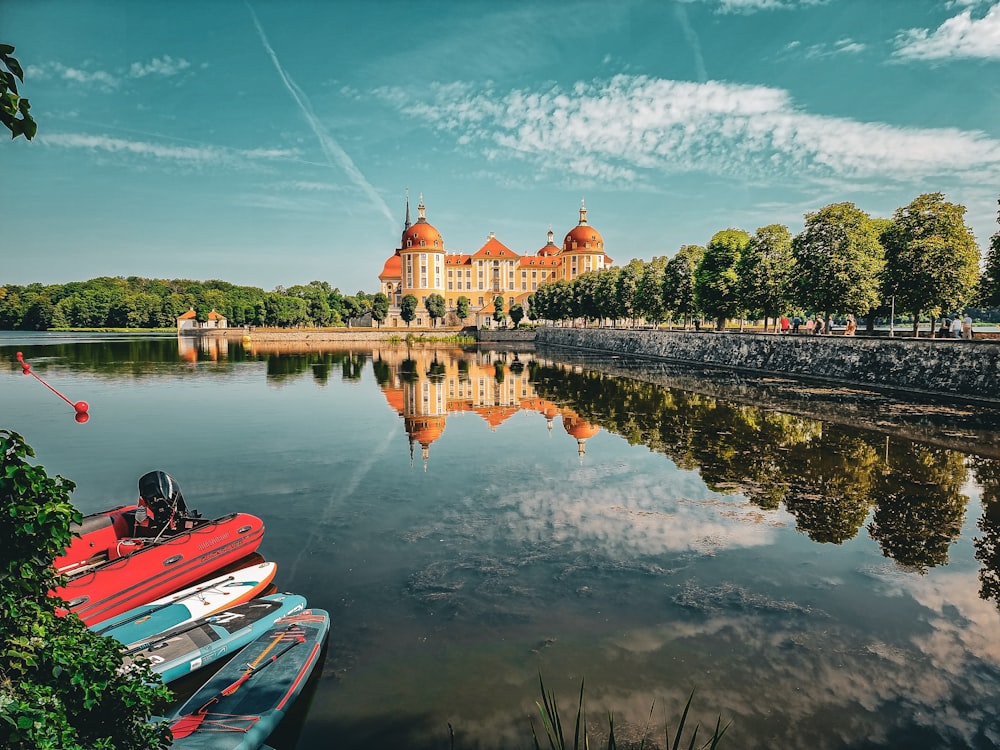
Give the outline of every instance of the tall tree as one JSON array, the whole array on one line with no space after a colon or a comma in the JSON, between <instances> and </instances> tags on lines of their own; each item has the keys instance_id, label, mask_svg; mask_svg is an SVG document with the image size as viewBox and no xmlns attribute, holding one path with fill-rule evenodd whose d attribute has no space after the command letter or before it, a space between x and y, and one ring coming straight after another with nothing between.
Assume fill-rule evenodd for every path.
<instances>
[{"instance_id":1,"label":"tall tree","mask_svg":"<svg viewBox=\"0 0 1000 750\"><path fill-rule=\"evenodd\" d=\"M662 291L665 267L667 262L667 258L654 256L650 262L644 264L636 292L635 304L638 314L653 324L658 324L664 319L665 313Z\"/></svg>"},{"instance_id":2,"label":"tall tree","mask_svg":"<svg viewBox=\"0 0 1000 750\"><path fill-rule=\"evenodd\" d=\"M380 329L382 322L386 319L389 307L389 301L387 296L382 292L377 292L372 299L372 316Z\"/></svg>"},{"instance_id":3,"label":"tall tree","mask_svg":"<svg viewBox=\"0 0 1000 750\"><path fill-rule=\"evenodd\" d=\"M980 296L982 305L992 307L1000 307L1000 229L992 237L986 259L985 269L980 281ZM1000 223L1000 209L996 220Z\"/></svg>"},{"instance_id":4,"label":"tall tree","mask_svg":"<svg viewBox=\"0 0 1000 750\"><path fill-rule=\"evenodd\" d=\"M616 294L620 317L630 319L633 325L639 312L637 304L637 294L645 263L639 259L632 259L622 269L617 281Z\"/></svg>"},{"instance_id":5,"label":"tall tree","mask_svg":"<svg viewBox=\"0 0 1000 750\"><path fill-rule=\"evenodd\" d=\"M741 253L749 243L750 235L742 230L729 228L716 233L706 246L704 255L695 273L695 294L697 303L700 309L717 320L717 327L720 331L725 328L726 320L735 316L746 308L739 296L739 283L737 269Z\"/></svg>"},{"instance_id":6,"label":"tall tree","mask_svg":"<svg viewBox=\"0 0 1000 750\"><path fill-rule=\"evenodd\" d=\"M400 314L402 318L406 323L408 328L411 322L415 319L418 302L418 298L411 294L404 295L400 302Z\"/></svg>"},{"instance_id":7,"label":"tall tree","mask_svg":"<svg viewBox=\"0 0 1000 750\"><path fill-rule=\"evenodd\" d=\"M505 321L506 315L504 312L504 298L500 295L496 295L494 299L494 306L493 319L497 322L498 326Z\"/></svg>"},{"instance_id":8,"label":"tall tree","mask_svg":"<svg viewBox=\"0 0 1000 750\"><path fill-rule=\"evenodd\" d=\"M436 327L437 320L444 318L446 311L446 302L443 296L437 293L432 293L425 299L425 305L432 322L432 326Z\"/></svg>"},{"instance_id":9,"label":"tall tree","mask_svg":"<svg viewBox=\"0 0 1000 750\"><path fill-rule=\"evenodd\" d=\"M468 317L470 309L470 300L464 296L460 296L456 302L456 315L463 323Z\"/></svg>"},{"instance_id":10,"label":"tall tree","mask_svg":"<svg viewBox=\"0 0 1000 750\"><path fill-rule=\"evenodd\" d=\"M794 261L791 248L791 234L785 225L773 224L757 229L744 250L737 265L741 299L748 310L764 317L766 331L768 318L776 319L790 301Z\"/></svg>"},{"instance_id":11,"label":"tall tree","mask_svg":"<svg viewBox=\"0 0 1000 750\"><path fill-rule=\"evenodd\" d=\"M896 297L896 305L913 314L914 335L918 330L920 315L925 312L934 317L944 311L958 311L972 299L978 279L980 254L973 233L964 220L966 207L946 201L942 193L927 193L917 197L908 205L895 210L892 222L882 235L882 242L885 247L887 291Z\"/></svg>"},{"instance_id":12,"label":"tall tree","mask_svg":"<svg viewBox=\"0 0 1000 750\"><path fill-rule=\"evenodd\" d=\"M624 272L620 266L601 270L598 274L596 293L599 319L611 319L613 324L617 320L623 317L623 311L617 296L620 275Z\"/></svg>"},{"instance_id":13,"label":"tall tree","mask_svg":"<svg viewBox=\"0 0 1000 750\"><path fill-rule=\"evenodd\" d=\"M830 204L816 212L805 214L805 228L792 239L792 252L796 265L794 288L795 300L806 307L829 316L835 313L848 313L865 314L879 304L881 274L884 267L884 252L879 240L877 227L869 215L849 202Z\"/></svg>"},{"instance_id":14,"label":"tall tree","mask_svg":"<svg viewBox=\"0 0 1000 750\"><path fill-rule=\"evenodd\" d=\"M515 304L510 307L509 314L514 327L517 327L524 316L524 307L520 304Z\"/></svg>"},{"instance_id":15,"label":"tall tree","mask_svg":"<svg viewBox=\"0 0 1000 750\"><path fill-rule=\"evenodd\" d=\"M674 256L667 262L664 272L662 293L665 310L674 318L680 316L686 329L689 318L698 313L695 291L695 273L704 255L705 249L697 245L683 245Z\"/></svg>"}]
</instances>

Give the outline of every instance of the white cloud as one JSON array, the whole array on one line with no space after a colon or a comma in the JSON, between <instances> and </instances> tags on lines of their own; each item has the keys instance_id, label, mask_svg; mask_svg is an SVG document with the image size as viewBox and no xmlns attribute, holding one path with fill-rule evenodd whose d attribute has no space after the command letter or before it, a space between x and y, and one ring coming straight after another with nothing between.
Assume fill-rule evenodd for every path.
<instances>
[{"instance_id":1,"label":"white cloud","mask_svg":"<svg viewBox=\"0 0 1000 750\"><path fill-rule=\"evenodd\" d=\"M125 139L108 136L67 133L53 133L37 136L38 142L51 146L112 154L130 155L199 166L226 164L236 167L247 161L264 161L296 157L298 152L292 150L270 149L257 149L243 150L226 148L210 145L177 145Z\"/></svg>"},{"instance_id":2,"label":"white cloud","mask_svg":"<svg viewBox=\"0 0 1000 750\"><path fill-rule=\"evenodd\" d=\"M687 3L700 2L706 2L717 6L717 13L751 13L759 11L776 10L785 10L825 4L829 0L680 0Z\"/></svg>"},{"instance_id":3,"label":"white cloud","mask_svg":"<svg viewBox=\"0 0 1000 750\"><path fill-rule=\"evenodd\" d=\"M920 28L906 30L897 36L894 56L903 59L914 59L933 60L963 58L978 58L1000 60L1000 2L990 7L982 18L972 18L972 7L966 7L964 11L945 21L935 30ZM963 2L969 6L977 3Z\"/></svg>"},{"instance_id":4,"label":"white cloud","mask_svg":"<svg viewBox=\"0 0 1000 750\"><path fill-rule=\"evenodd\" d=\"M83 67L70 67L58 62L52 62L35 65L29 65L25 70L26 79L37 79L42 80L54 78L84 85L91 85L107 89L114 89L120 84L120 80L113 74L102 70L88 70Z\"/></svg>"},{"instance_id":5,"label":"white cloud","mask_svg":"<svg viewBox=\"0 0 1000 750\"><path fill-rule=\"evenodd\" d=\"M167 55L160 58L154 58L148 63L134 62L130 67L129 72L129 76L135 78L142 78L150 75L167 76L167 77L175 75L190 67L190 63L183 58L175 59Z\"/></svg>"},{"instance_id":6,"label":"white cloud","mask_svg":"<svg viewBox=\"0 0 1000 750\"><path fill-rule=\"evenodd\" d=\"M515 159L530 162L537 168L619 183L643 183L649 173L703 171L721 174L777 174L817 179L904 180L941 175L1000 182L1000 141L981 133L954 129L918 129L803 113L785 90L719 82L698 83L620 75L608 80L577 84L569 91L554 87L543 91L515 90L504 92L458 83L428 86L430 100L414 103L412 91L384 89L374 92L404 112L456 138L463 148L476 150L491 162Z\"/></svg>"}]
</instances>

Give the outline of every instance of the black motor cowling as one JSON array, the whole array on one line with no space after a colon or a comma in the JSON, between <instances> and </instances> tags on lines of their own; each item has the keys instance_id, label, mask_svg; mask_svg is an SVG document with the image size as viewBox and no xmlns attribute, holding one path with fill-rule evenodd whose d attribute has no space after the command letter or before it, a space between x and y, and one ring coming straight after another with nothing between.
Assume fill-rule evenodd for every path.
<instances>
[{"instance_id":1,"label":"black motor cowling","mask_svg":"<svg viewBox=\"0 0 1000 750\"><path fill-rule=\"evenodd\" d=\"M140 499L152 512L155 519L163 522L173 511L179 518L189 515L177 482L168 473L161 471L151 471L139 478L138 485Z\"/></svg>"}]
</instances>

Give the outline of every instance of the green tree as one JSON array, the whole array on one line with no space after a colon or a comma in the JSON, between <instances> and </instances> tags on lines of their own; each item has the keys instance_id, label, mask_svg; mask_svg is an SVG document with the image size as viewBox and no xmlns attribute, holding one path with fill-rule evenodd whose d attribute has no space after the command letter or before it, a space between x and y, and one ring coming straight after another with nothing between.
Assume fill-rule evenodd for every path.
<instances>
[{"instance_id":1,"label":"green tree","mask_svg":"<svg viewBox=\"0 0 1000 750\"><path fill-rule=\"evenodd\" d=\"M409 328L411 322L415 319L418 302L418 298L411 294L404 295L400 302L400 313L402 318Z\"/></svg>"},{"instance_id":2,"label":"green tree","mask_svg":"<svg viewBox=\"0 0 1000 750\"><path fill-rule=\"evenodd\" d=\"M13 139L22 134L28 141L34 137L37 131L37 124L29 113L30 107L29 99L19 96L16 81L24 82L22 69L17 59L12 56L16 47L6 44L0 44L0 120L10 131Z\"/></svg>"},{"instance_id":3,"label":"green tree","mask_svg":"<svg viewBox=\"0 0 1000 750\"><path fill-rule=\"evenodd\" d=\"M382 322L386 319L389 307L389 301L387 296L381 292L377 292L372 299L372 316L380 329Z\"/></svg>"},{"instance_id":4,"label":"green tree","mask_svg":"<svg viewBox=\"0 0 1000 750\"><path fill-rule=\"evenodd\" d=\"M664 273L667 261L667 257L653 257L651 261L644 264L641 277L636 290L635 304L638 314L646 320L654 324L658 324L665 318L665 311L662 292Z\"/></svg>"},{"instance_id":5,"label":"green tree","mask_svg":"<svg viewBox=\"0 0 1000 750\"><path fill-rule=\"evenodd\" d=\"M684 245L678 251L676 255L667 262L664 272L662 293L664 309L674 318L680 316L686 329L689 320L699 313L695 293L695 277L696 271L704 255L705 248L695 245Z\"/></svg>"},{"instance_id":6,"label":"green tree","mask_svg":"<svg viewBox=\"0 0 1000 750\"><path fill-rule=\"evenodd\" d=\"M500 294L494 297L494 307L493 318L499 326L501 324L506 320L506 315L504 312L504 299Z\"/></svg>"},{"instance_id":7,"label":"green tree","mask_svg":"<svg viewBox=\"0 0 1000 750\"><path fill-rule=\"evenodd\" d=\"M935 317L943 311L959 310L972 299L979 277L979 250L972 231L964 222L966 207L945 201L943 193L921 194L909 204L896 210L892 223L881 236L885 247L887 292L896 297L896 306L913 314L915 336L917 332L921 313L927 313Z\"/></svg>"},{"instance_id":8,"label":"green tree","mask_svg":"<svg viewBox=\"0 0 1000 750\"><path fill-rule=\"evenodd\" d=\"M520 304L515 304L510 307L509 314L514 327L516 328L524 317L524 307Z\"/></svg>"},{"instance_id":9,"label":"green tree","mask_svg":"<svg viewBox=\"0 0 1000 750\"><path fill-rule=\"evenodd\" d=\"M619 317L630 319L633 326L636 318L640 313L637 296L639 287L644 271L644 262L639 259L633 259L622 268L617 280L616 295Z\"/></svg>"},{"instance_id":10,"label":"green tree","mask_svg":"<svg viewBox=\"0 0 1000 750\"><path fill-rule=\"evenodd\" d=\"M468 318L470 310L470 300L464 296L460 296L456 302L456 315L463 323Z\"/></svg>"},{"instance_id":11,"label":"green tree","mask_svg":"<svg viewBox=\"0 0 1000 750\"><path fill-rule=\"evenodd\" d=\"M698 307L704 312L717 320L717 327L720 331L725 328L726 320L735 316L746 308L739 296L739 283L737 268L741 254L749 242L750 236L746 231L730 228L716 233L706 246L704 255L695 272L695 296Z\"/></svg>"},{"instance_id":12,"label":"green tree","mask_svg":"<svg viewBox=\"0 0 1000 750\"><path fill-rule=\"evenodd\" d=\"M443 296L437 293L432 293L425 299L425 305L432 322L432 326L436 326L437 320L444 318L446 311L446 302Z\"/></svg>"},{"instance_id":13,"label":"green tree","mask_svg":"<svg viewBox=\"0 0 1000 750\"><path fill-rule=\"evenodd\" d=\"M805 214L805 228L792 241L792 250L796 265L794 288L795 298L801 305L826 314L853 312L857 314L866 314L879 304L881 275L884 265L884 252L879 240L877 227L869 215L849 202L828 205L816 212Z\"/></svg>"},{"instance_id":14,"label":"green tree","mask_svg":"<svg viewBox=\"0 0 1000 750\"><path fill-rule=\"evenodd\" d=\"M980 281L980 299L982 305L990 307L1000 307L1000 229L992 235L983 274ZM1000 223L1000 209L996 220Z\"/></svg>"},{"instance_id":15,"label":"green tree","mask_svg":"<svg viewBox=\"0 0 1000 750\"><path fill-rule=\"evenodd\" d=\"M791 248L791 234L785 225L774 224L758 228L741 254L737 267L741 299L754 318L758 313L763 317L766 331L769 318L776 320L790 300L791 284L794 263Z\"/></svg>"},{"instance_id":16,"label":"green tree","mask_svg":"<svg viewBox=\"0 0 1000 750\"><path fill-rule=\"evenodd\" d=\"M0 429L0 582L0 636L3 640L4 659L0 666L0 746L6 749L57 748L68 750L103 748L138 750L165 744L168 730L164 723L150 724L151 716L164 708L171 694L145 662L133 670L121 671L121 646L115 640L96 635L74 614L65 615L59 600L46 594L66 579L57 575L52 562L72 540L71 524L82 519L68 498L76 485L60 476L49 477L42 467L29 464L25 459L35 454L17 433Z\"/></svg>"},{"instance_id":17,"label":"green tree","mask_svg":"<svg viewBox=\"0 0 1000 750\"><path fill-rule=\"evenodd\" d=\"M613 267L599 272L597 280L597 287L595 291L598 315L602 322L606 319L617 320L621 315L621 308L617 295L619 279L623 271L622 267Z\"/></svg>"}]
</instances>

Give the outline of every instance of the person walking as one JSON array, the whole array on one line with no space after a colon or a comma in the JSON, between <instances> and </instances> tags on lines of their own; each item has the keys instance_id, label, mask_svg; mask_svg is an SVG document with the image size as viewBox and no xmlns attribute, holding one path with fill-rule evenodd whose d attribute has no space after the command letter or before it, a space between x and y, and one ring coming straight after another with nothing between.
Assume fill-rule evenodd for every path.
<instances>
[{"instance_id":1,"label":"person walking","mask_svg":"<svg viewBox=\"0 0 1000 750\"><path fill-rule=\"evenodd\" d=\"M962 332L962 319L961 314L956 314L953 320L951 325L951 329L952 337L956 339L961 338Z\"/></svg>"},{"instance_id":2,"label":"person walking","mask_svg":"<svg viewBox=\"0 0 1000 750\"><path fill-rule=\"evenodd\" d=\"M789 319L785 316L780 317L780 330L782 334L788 334L791 325Z\"/></svg>"},{"instance_id":3,"label":"person walking","mask_svg":"<svg viewBox=\"0 0 1000 750\"><path fill-rule=\"evenodd\" d=\"M849 314L847 318L847 322L845 327L844 336L854 336L856 329L856 322L853 314Z\"/></svg>"},{"instance_id":4,"label":"person walking","mask_svg":"<svg viewBox=\"0 0 1000 750\"><path fill-rule=\"evenodd\" d=\"M962 319L962 338L966 340L972 340L973 336L972 325L972 318L967 312Z\"/></svg>"},{"instance_id":5,"label":"person walking","mask_svg":"<svg viewBox=\"0 0 1000 750\"><path fill-rule=\"evenodd\" d=\"M814 332L815 323L813 318L809 318L806 322L805 326L806 330L806 334L809 335L813 334Z\"/></svg>"}]
</instances>

